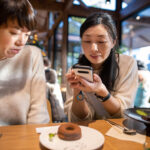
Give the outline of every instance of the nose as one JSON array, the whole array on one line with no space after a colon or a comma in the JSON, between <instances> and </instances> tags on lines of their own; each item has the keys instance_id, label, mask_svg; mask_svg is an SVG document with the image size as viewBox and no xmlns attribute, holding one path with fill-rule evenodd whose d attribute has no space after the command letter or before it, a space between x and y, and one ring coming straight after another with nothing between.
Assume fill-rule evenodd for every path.
<instances>
[{"instance_id":1,"label":"nose","mask_svg":"<svg viewBox=\"0 0 150 150\"><path fill-rule=\"evenodd\" d=\"M96 43L92 43L92 47L91 47L93 51L98 51L98 45Z\"/></svg>"}]
</instances>

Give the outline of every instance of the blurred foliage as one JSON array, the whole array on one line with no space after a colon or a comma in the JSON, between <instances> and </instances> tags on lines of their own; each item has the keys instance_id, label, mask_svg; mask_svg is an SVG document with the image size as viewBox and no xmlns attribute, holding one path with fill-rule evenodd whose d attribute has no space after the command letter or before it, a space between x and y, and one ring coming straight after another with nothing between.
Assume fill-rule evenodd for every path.
<instances>
[{"instance_id":1,"label":"blurred foliage","mask_svg":"<svg viewBox=\"0 0 150 150\"><path fill-rule=\"evenodd\" d=\"M121 54L125 53L128 49L126 46L122 45L118 48L120 49L117 49L117 52Z\"/></svg>"},{"instance_id":2,"label":"blurred foliage","mask_svg":"<svg viewBox=\"0 0 150 150\"><path fill-rule=\"evenodd\" d=\"M85 20L85 18L77 17L71 17L72 19L73 20L80 23L81 25Z\"/></svg>"},{"instance_id":3,"label":"blurred foliage","mask_svg":"<svg viewBox=\"0 0 150 150\"><path fill-rule=\"evenodd\" d=\"M71 35L75 35L79 36L80 32L80 28L81 24L85 21L85 18L77 17L70 17L69 24L69 34Z\"/></svg>"}]
</instances>

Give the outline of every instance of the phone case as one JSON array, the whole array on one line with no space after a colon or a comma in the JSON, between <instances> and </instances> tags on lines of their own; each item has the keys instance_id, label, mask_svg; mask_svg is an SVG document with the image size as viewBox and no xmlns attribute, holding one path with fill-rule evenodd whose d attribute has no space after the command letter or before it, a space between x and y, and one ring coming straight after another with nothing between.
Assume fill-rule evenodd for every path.
<instances>
[{"instance_id":1,"label":"phone case","mask_svg":"<svg viewBox=\"0 0 150 150\"><path fill-rule=\"evenodd\" d=\"M74 71L76 75L78 75L91 82L93 82L93 68L90 66L76 65L75 64L72 68Z\"/></svg>"}]
</instances>

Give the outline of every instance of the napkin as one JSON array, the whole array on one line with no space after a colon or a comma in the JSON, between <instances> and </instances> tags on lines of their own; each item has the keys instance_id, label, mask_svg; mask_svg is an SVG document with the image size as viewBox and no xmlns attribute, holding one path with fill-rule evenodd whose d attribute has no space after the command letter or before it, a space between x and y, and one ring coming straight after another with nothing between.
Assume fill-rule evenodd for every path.
<instances>
[{"instance_id":1,"label":"napkin","mask_svg":"<svg viewBox=\"0 0 150 150\"><path fill-rule=\"evenodd\" d=\"M144 144L146 139L146 136L138 133L135 135L128 135L124 133L123 134L123 130L114 126L112 127L107 131L106 135L109 136L116 138L120 140L123 140L136 142L142 144Z\"/></svg>"},{"instance_id":2,"label":"napkin","mask_svg":"<svg viewBox=\"0 0 150 150\"><path fill-rule=\"evenodd\" d=\"M55 131L57 127L58 129L58 126L50 126L48 127L42 127L36 128L36 133L41 133L45 131L49 131L50 128L52 131L53 127Z\"/></svg>"}]
</instances>

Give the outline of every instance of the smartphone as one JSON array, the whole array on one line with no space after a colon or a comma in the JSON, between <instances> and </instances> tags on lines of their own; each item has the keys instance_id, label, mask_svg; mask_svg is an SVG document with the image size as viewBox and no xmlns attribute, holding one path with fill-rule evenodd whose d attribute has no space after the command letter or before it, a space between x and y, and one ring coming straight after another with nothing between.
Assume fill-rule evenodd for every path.
<instances>
[{"instance_id":1,"label":"smartphone","mask_svg":"<svg viewBox=\"0 0 150 150\"><path fill-rule=\"evenodd\" d=\"M91 82L93 82L93 68L90 66L79 65L77 64L78 65L73 65L72 68L74 71L76 75L78 75Z\"/></svg>"}]
</instances>

